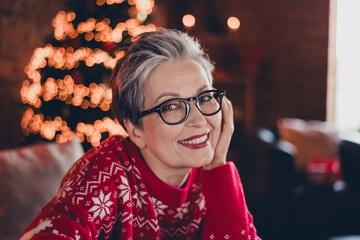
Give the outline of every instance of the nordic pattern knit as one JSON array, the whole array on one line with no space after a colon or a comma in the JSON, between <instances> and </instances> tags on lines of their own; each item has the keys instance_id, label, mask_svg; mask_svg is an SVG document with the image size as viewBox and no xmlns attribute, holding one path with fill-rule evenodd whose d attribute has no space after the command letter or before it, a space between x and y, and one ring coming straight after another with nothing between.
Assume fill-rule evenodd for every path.
<instances>
[{"instance_id":1,"label":"nordic pattern knit","mask_svg":"<svg viewBox=\"0 0 360 240\"><path fill-rule=\"evenodd\" d=\"M20 239L72 239L76 240L97 239L134 239L138 240L183 239L232 239L241 240L258 239L252 219L245 202L243 190L237 170L231 162L208 171L195 167L190 173L184 188L177 188L167 185L154 175L141 156L138 148L128 139L118 136L112 136L98 147L91 150L75 163L63 179L59 191L51 201L42 209L25 231Z\"/></svg>"}]
</instances>

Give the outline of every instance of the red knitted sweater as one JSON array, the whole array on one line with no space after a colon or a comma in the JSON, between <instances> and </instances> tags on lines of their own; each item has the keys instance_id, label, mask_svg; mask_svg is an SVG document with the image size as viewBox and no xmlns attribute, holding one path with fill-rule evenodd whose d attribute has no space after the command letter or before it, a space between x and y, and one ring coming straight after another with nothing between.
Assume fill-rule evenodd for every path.
<instances>
[{"instance_id":1,"label":"red knitted sweater","mask_svg":"<svg viewBox=\"0 0 360 240\"><path fill-rule=\"evenodd\" d=\"M139 240L161 239L258 239L251 215L248 211L245 201L243 190L237 170L232 162L208 171L193 168L185 185L182 189L167 185L155 176L143 160L137 147L131 141L120 136L113 136L96 148L92 149L76 162L63 179L60 189L53 199L42 209L23 234L20 240L29 239L133 239Z\"/></svg>"}]
</instances>

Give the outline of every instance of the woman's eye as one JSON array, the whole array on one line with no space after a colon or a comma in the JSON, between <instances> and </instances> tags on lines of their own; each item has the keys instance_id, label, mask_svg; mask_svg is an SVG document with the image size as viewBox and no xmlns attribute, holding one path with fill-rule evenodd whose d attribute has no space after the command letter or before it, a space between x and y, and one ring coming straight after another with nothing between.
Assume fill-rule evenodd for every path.
<instances>
[{"instance_id":1,"label":"woman's eye","mask_svg":"<svg viewBox=\"0 0 360 240\"><path fill-rule=\"evenodd\" d=\"M210 95L204 95L206 96L202 96L199 98L199 102L203 102L210 101L213 97Z\"/></svg>"},{"instance_id":2,"label":"woman's eye","mask_svg":"<svg viewBox=\"0 0 360 240\"><path fill-rule=\"evenodd\" d=\"M169 103L169 104L164 105L161 107L161 111L164 112L176 110L179 108L178 104L173 103Z\"/></svg>"}]
</instances>

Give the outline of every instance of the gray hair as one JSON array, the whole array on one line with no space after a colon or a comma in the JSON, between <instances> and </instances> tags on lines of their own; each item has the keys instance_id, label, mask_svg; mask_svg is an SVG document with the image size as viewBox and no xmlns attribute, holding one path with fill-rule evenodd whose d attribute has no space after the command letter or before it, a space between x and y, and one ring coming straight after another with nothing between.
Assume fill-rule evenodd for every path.
<instances>
[{"instance_id":1,"label":"gray hair","mask_svg":"<svg viewBox=\"0 0 360 240\"><path fill-rule=\"evenodd\" d=\"M111 77L112 95L112 106L113 112L120 124L124 127L124 120L128 118L135 126L142 127L141 121L139 119L139 113L143 110L144 102L144 83L154 69L165 63L174 62L185 59L191 59L196 61L204 70L211 86L213 81L212 72L214 67L210 60L208 55L205 53L197 40L185 33L175 30L160 28L156 31L143 33L134 38L132 43L122 58L118 60Z\"/></svg>"}]
</instances>

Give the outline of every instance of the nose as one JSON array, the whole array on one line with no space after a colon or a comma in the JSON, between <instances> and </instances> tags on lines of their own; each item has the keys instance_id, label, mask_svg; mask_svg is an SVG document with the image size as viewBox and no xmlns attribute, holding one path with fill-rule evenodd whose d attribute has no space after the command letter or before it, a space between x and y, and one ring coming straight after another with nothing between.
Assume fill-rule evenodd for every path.
<instances>
[{"instance_id":1,"label":"nose","mask_svg":"<svg viewBox=\"0 0 360 240\"><path fill-rule=\"evenodd\" d=\"M189 114L188 118L186 122L189 126L194 127L203 127L205 124L206 126L207 119L206 121L206 116L203 115L196 106L196 102L194 101L190 101L192 102L189 102L190 107Z\"/></svg>"}]
</instances>

